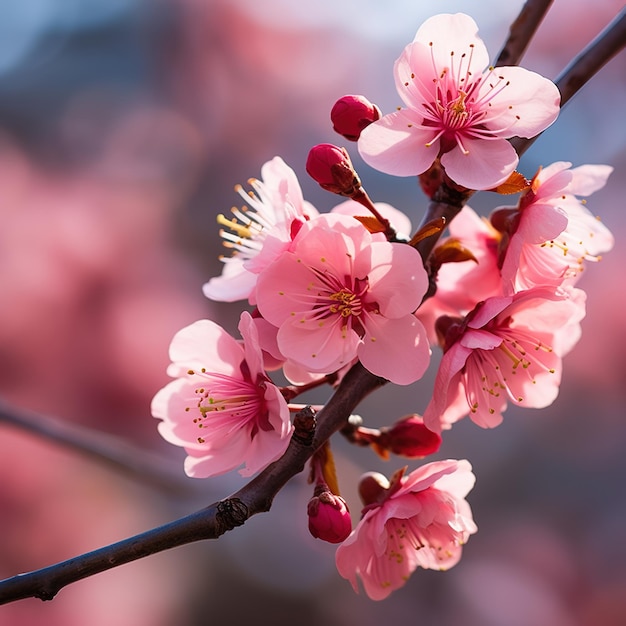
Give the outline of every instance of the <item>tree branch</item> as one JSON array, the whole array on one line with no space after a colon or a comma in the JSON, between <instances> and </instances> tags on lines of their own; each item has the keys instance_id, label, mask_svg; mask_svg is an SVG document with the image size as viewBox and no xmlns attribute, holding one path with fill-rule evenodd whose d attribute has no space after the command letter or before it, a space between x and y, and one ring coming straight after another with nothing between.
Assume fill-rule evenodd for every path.
<instances>
[{"instance_id":1,"label":"tree branch","mask_svg":"<svg viewBox=\"0 0 626 626\"><path fill-rule=\"evenodd\" d=\"M508 37L494 64L496 66L509 66L518 65L536 31L554 0L527 0L518 16L512 24L510 28Z\"/></svg>"},{"instance_id":2,"label":"tree branch","mask_svg":"<svg viewBox=\"0 0 626 626\"><path fill-rule=\"evenodd\" d=\"M620 12L599 35L580 52L561 73L556 79L555 82L561 94L561 109L565 106L571 99L605 64L626 47L626 8L623 8ZM529 139L516 137L510 141L519 154L528 149L540 135Z\"/></svg>"},{"instance_id":3,"label":"tree branch","mask_svg":"<svg viewBox=\"0 0 626 626\"><path fill-rule=\"evenodd\" d=\"M200 540L217 538L227 531L242 524L252 515L269 510L275 495L291 478L303 470L305 463L320 446L335 432L341 428L358 403L368 394L385 383L383 379L375 376L357 363L346 375L326 406L318 414L315 430L309 444L301 436L293 437L285 454L232 496L178 520L111 545L39 570L6 579L0 583L0 604L31 597L50 601L59 590L71 583L158 552Z\"/></svg>"},{"instance_id":4,"label":"tree branch","mask_svg":"<svg viewBox=\"0 0 626 626\"><path fill-rule=\"evenodd\" d=\"M192 487L192 482L181 477L178 468L168 464L163 458L131 444L121 438L52 417L13 407L0 399L0 421L48 440L102 462L107 466L158 489L179 496L185 496L195 491Z\"/></svg>"}]
</instances>

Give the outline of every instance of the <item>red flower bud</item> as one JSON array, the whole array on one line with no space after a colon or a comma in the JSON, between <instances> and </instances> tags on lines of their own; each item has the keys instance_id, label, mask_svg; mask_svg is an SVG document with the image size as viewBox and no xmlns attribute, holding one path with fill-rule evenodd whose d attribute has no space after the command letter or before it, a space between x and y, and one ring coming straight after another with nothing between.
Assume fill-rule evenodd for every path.
<instances>
[{"instance_id":1,"label":"red flower bud","mask_svg":"<svg viewBox=\"0 0 626 626\"><path fill-rule=\"evenodd\" d=\"M360 189L361 183L354 169L349 156L346 150L332 144L320 144L313 147L309 153L306 164L306 171L323 188L333 193L351 197Z\"/></svg>"},{"instance_id":2,"label":"red flower bud","mask_svg":"<svg viewBox=\"0 0 626 626\"><path fill-rule=\"evenodd\" d=\"M437 452L442 442L441 436L437 433L432 431L425 426L422 419L419 415L414 414L396 422L391 428L382 428L380 436L376 445L395 454L410 458L420 458Z\"/></svg>"},{"instance_id":3,"label":"red flower bud","mask_svg":"<svg viewBox=\"0 0 626 626\"><path fill-rule=\"evenodd\" d=\"M382 474L378 472L371 471L362 475L359 481L358 490L362 503L367 506L383 502L387 497L390 486L389 480Z\"/></svg>"},{"instance_id":4,"label":"red flower bud","mask_svg":"<svg viewBox=\"0 0 626 626\"><path fill-rule=\"evenodd\" d=\"M363 129L381 117L381 111L377 106L368 101L365 97L358 95L346 95L338 100L333 107L330 115L334 130L347 139L351 141L357 141Z\"/></svg>"},{"instance_id":5,"label":"red flower bud","mask_svg":"<svg viewBox=\"0 0 626 626\"><path fill-rule=\"evenodd\" d=\"M312 536L331 543L341 543L349 536L352 530L351 517L346 503L343 498L332 493L326 485L319 485L315 491L315 495L308 503L307 510L309 521L309 530Z\"/></svg>"}]
</instances>

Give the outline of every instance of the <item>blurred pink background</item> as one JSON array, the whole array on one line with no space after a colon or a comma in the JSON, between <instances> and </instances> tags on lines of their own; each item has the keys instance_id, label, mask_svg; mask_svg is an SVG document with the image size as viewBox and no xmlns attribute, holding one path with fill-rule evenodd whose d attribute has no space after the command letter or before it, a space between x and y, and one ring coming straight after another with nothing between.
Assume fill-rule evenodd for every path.
<instances>
[{"instance_id":1,"label":"blurred pink background","mask_svg":"<svg viewBox=\"0 0 626 626\"><path fill-rule=\"evenodd\" d=\"M467 12L475 18L494 58L523 2L451 0L430 3L401 0L319 0L306 6L287 0L82 0L71 3L30 0L0 5L0 395L9 403L121 436L182 469L183 452L161 441L149 411L150 398L166 381L167 347L177 329L201 317L210 317L234 332L241 307L209 303L201 294L201 284L220 271L217 214L240 202L232 188L259 174L262 163L279 154L299 175L306 198L324 212L339 202L306 178L304 164L310 146L322 142L346 143L333 134L328 115L334 101L346 93L363 93L387 112L399 104L390 69L423 20L436 12ZM69 586L50 604L31 599L0 607L0 626L194 626L207 623L249 623L260 618L275 626L320 623L367 626L396 621L444 626L620 626L626 623L626 494L623 484L626 473L626 378L624 367L626 296L623 287L626 179L626 56L622 53L585 87L520 162L526 177L555 160L611 164L616 168L606 188L590 197L588 207L614 231L617 247L580 282L589 295L581 343L566 359L561 396L552 407L540 411L508 409L503 426L486 432L465 420L447 433L437 458L469 458L479 479L469 498L479 528L458 566L447 573L417 571L405 587L380 604L356 595L334 569L334 547L312 539L306 529L306 505L312 490L299 476L277 497L273 510L217 541L198 544L161 554ZM193 495L174 497L0 422L0 578L42 567L169 521L229 494L242 483L238 475L193 483ZM557 0L522 64L551 78L622 8L622 3ZM379 426L426 407L435 371L411 388L387 387L358 408L368 425ZM371 198L391 203L419 221L425 204L414 179L392 179L367 168L347 145ZM356 479L371 468L391 474L403 461L385 463L337 438L334 442L342 491L357 517ZM500 200L480 193L471 206L486 215Z\"/></svg>"}]
</instances>

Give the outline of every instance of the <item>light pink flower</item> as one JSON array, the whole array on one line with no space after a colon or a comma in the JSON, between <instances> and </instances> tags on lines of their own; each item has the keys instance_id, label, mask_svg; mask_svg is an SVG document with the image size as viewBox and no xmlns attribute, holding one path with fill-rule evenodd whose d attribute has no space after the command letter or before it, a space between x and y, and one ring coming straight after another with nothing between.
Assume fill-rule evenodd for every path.
<instances>
[{"instance_id":1,"label":"light pink flower","mask_svg":"<svg viewBox=\"0 0 626 626\"><path fill-rule=\"evenodd\" d=\"M437 289L433 297L429 298L421 305L416 314L426 327L431 343L436 343L435 322L442 315L462 317L468 313L481 301L491 297L502 295L502 285L500 271L498 265L498 247L501 236L486 219L479 216L469 206L465 206L449 225L450 239L456 241L471 252L475 260L444 263L437 273L436 282Z\"/></svg>"},{"instance_id":2,"label":"light pink flower","mask_svg":"<svg viewBox=\"0 0 626 626\"><path fill-rule=\"evenodd\" d=\"M221 474L245 464L240 473L245 476L253 474L280 457L287 447L292 429L288 406L280 391L265 374L256 329L249 313L243 312L238 326L244 342L238 342L217 324L208 320L200 320L181 330L174 336L170 348L171 363L167 373L175 379L154 395L151 408L153 416L162 420L158 426L160 434L169 442L186 449L185 471L189 476L202 478Z\"/></svg>"},{"instance_id":3,"label":"light pink flower","mask_svg":"<svg viewBox=\"0 0 626 626\"><path fill-rule=\"evenodd\" d=\"M585 293L577 289L555 293L550 289L536 288L510 296L490 298L480 304L463 320L440 320L447 323L444 352L436 377L433 397L424 413L424 423L433 430L440 431L468 414L475 423L485 428L495 427L502 422L502 414L509 401L522 407L542 408L551 404L557 396L560 382L562 357L574 346L580 336L580 322L584 315Z\"/></svg>"},{"instance_id":4,"label":"light pink flower","mask_svg":"<svg viewBox=\"0 0 626 626\"><path fill-rule=\"evenodd\" d=\"M294 172L279 156L262 165L262 180L250 179L249 183L255 192L245 192L240 185L235 189L249 205L241 209L232 208L233 217L228 219L222 215L218 215L218 222L233 232L220 231L225 247L233 250L232 256L220 258L225 264L221 276L210 279L203 287L204 295L213 300L230 302L250 298L254 302L254 290L258 273L277 258L288 247L300 224L306 220L317 215L317 210L303 199L301 188Z\"/></svg>"},{"instance_id":5,"label":"light pink flower","mask_svg":"<svg viewBox=\"0 0 626 626\"><path fill-rule=\"evenodd\" d=\"M557 162L539 171L532 181L531 189L521 197L517 208L505 207L495 212L493 217L496 222L499 215L508 215L506 222L510 237L503 260L501 272L506 293L512 293L538 286L559 286L563 284L573 285L580 276L587 261L598 261L601 254L610 250L614 243L613 235L575 196L586 196L603 187L613 168L605 165L586 165L571 169L571 162Z\"/></svg>"},{"instance_id":6,"label":"light pink flower","mask_svg":"<svg viewBox=\"0 0 626 626\"><path fill-rule=\"evenodd\" d=\"M427 170L439 155L448 176L459 184L471 189L490 189L505 181L518 164L518 155L506 139L514 136L533 137L553 123L559 112L560 94L555 85L544 77L519 67L489 67L489 55L477 32L477 25L469 16L459 13L434 15L420 27L413 42L406 47L394 66L396 87L406 107L383 117L363 130L358 143L359 152L368 164L386 173L402 176L418 175Z\"/></svg>"},{"instance_id":7,"label":"light pink flower","mask_svg":"<svg viewBox=\"0 0 626 626\"><path fill-rule=\"evenodd\" d=\"M381 485L379 500L365 507L363 516L356 528L336 552L336 564L340 575L350 581L354 589L358 593L357 576L361 579L366 594L373 600L384 600L393 591L403 586L417 567L439 570L445 570L455 565L461 557L462 547L471 535L477 531L469 504L464 498L474 485L475 479L468 461L445 460L426 464L403 477L403 471L396 474L390 484Z\"/></svg>"},{"instance_id":8,"label":"light pink flower","mask_svg":"<svg viewBox=\"0 0 626 626\"><path fill-rule=\"evenodd\" d=\"M408 384L420 378L428 365L430 353L423 326L413 315L427 289L427 276L418 252L406 244L377 241L359 222L348 216L327 214L305 223L295 240L293 250L285 252L258 276L257 303L263 317L278 328L277 345L282 354L312 372L334 372L358 357L364 366L373 373L399 384Z\"/></svg>"}]
</instances>

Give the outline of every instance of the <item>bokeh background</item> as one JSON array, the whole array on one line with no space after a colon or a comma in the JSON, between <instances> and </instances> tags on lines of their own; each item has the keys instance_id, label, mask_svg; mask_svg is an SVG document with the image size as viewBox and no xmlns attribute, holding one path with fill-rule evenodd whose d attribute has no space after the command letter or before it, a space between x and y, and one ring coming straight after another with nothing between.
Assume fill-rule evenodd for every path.
<instances>
[{"instance_id":1,"label":"bokeh background","mask_svg":"<svg viewBox=\"0 0 626 626\"><path fill-rule=\"evenodd\" d=\"M240 202L232 187L259 173L264 162L280 154L300 177L305 197L325 212L338 202L307 179L303 163L312 144L336 141L327 116L335 99L347 93L363 93L387 112L399 104L390 69L423 20L434 13L464 11L473 15L494 58L522 1L317 0L307 4L281 0L0 0L0 396L9 403L118 436L158 456L190 488L168 493L0 422L0 578L42 567L164 523L232 492L243 483L237 474L204 482L182 477L182 451L161 442L149 412L150 397L166 382L167 348L175 331L198 318L210 317L234 332L241 308L211 303L201 295L201 284L220 271L217 214ZM447 433L438 458L469 458L479 479L470 499L479 528L458 566L445 574L420 571L388 600L377 604L358 594L334 570L334 548L308 536L305 510L312 488L299 476L278 495L273 510L220 539L160 554L69 586L50 604L31 599L0 607L0 626L192 626L225 623L372 625L397 621L443 626L623 626L626 621L626 425L624 248L626 180L626 56L622 53L583 89L523 158L519 169L530 177L539 165L559 160L615 166L607 187L590 198L588 206L615 232L616 248L582 278L589 297L581 342L567 358L561 395L552 407L539 411L507 411L502 427L486 432L465 420ZM522 64L551 78L623 8L620 0L556 0ZM368 425L381 426L426 407L434 373L410 388L387 387L359 407ZM362 165L353 146L348 146L370 196L401 208L417 223L426 205L414 179L388 178ZM333 442L343 493L357 517L356 479L372 468L390 474L404 462L383 462L339 439ZM479 193L471 206L486 215L499 200Z\"/></svg>"}]
</instances>

